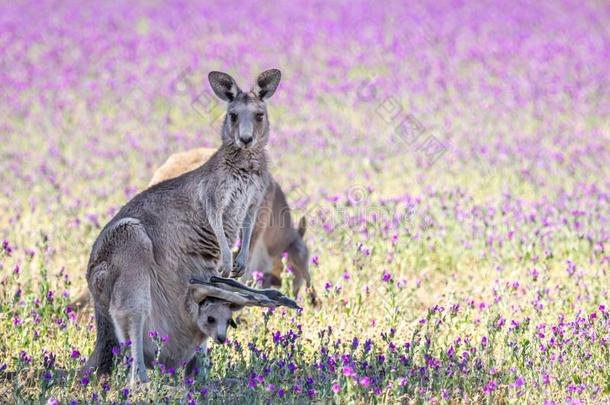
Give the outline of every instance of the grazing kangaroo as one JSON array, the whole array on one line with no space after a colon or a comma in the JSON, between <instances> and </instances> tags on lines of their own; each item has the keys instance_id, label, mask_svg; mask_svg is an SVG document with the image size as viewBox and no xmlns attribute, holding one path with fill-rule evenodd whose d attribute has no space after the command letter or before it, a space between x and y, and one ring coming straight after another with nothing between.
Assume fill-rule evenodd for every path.
<instances>
[{"instance_id":1,"label":"grazing kangaroo","mask_svg":"<svg viewBox=\"0 0 610 405\"><path fill-rule=\"evenodd\" d=\"M317 296L312 284L309 268L309 251L303 240L306 229L306 221L304 217L300 219L297 230L293 225L290 209L283 191L277 182L270 177L270 183L258 213L250 245L250 259L247 266L246 279L251 278L253 271L259 271L263 273L263 287L281 286L281 274L284 267L281 259L284 252L288 255L287 262L294 274L293 293L295 298L303 284L306 284L308 297L312 304L318 304ZM210 148L196 148L187 151L172 154L154 173L148 186L152 186L162 181L176 177L184 173L195 169L203 164L214 154L215 150Z\"/></svg>"},{"instance_id":2,"label":"grazing kangaroo","mask_svg":"<svg viewBox=\"0 0 610 405\"><path fill-rule=\"evenodd\" d=\"M251 257L248 266L249 278L254 270L263 272L263 286L266 288L272 285L281 286L281 274L284 267L281 259L283 253L287 253L287 263L294 275L293 288L293 295L296 297L303 284L306 284L308 297L312 305L318 305L316 293L312 283L309 268L309 251L303 240L306 229L306 221L304 217L301 218L296 229L293 225L290 210L283 192L279 184L272 182L261 206L255 227L250 248Z\"/></svg>"},{"instance_id":3,"label":"grazing kangaroo","mask_svg":"<svg viewBox=\"0 0 610 405\"><path fill-rule=\"evenodd\" d=\"M112 364L112 349L120 341L131 341L131 381L147 381L146 367L150 358L151 341L147 328L170 337L161 356L167 363L178 364L191 360L195 347L203 342L205 337L198 322L204 295L224 300L227 304L269 306L283 305L296 308L296 304L275 290L255 290L233 280L218 277L232 275L237 278L245 272L249 249L241 249L233 262L230 246L235 243L240 227L243 246L249 246L255 218L269 182L265 149L268 140L269 128L265 100L273 95L279 83L281 75L279 70L271 69L258 76L254 88L246 93L241 91L232 77L225 73L211 72L208 77L211 86L217 96L228 103L222 131L222 146L207 162L197 169L149 188L131 199L103 229L93 245L87 269L87 283L94 300L96 323L96 341L94 351L87 364L102 373L110 373Z\"/></svg>"}]
</instances>

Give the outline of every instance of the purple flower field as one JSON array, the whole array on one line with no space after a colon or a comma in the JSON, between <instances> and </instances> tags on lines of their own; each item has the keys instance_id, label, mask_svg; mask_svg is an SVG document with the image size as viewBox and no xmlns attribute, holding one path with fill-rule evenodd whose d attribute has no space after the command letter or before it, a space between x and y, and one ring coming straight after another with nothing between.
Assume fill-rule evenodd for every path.
<instances>
[{"instance_id":1,"label":"purple flower field","mask_svg":"<svg viewBox=\"0 0 610 405\"><path fill-rule=\"evenodd\" d=\"M447 1L420 3L357 1L229 2L88 2L43 0L36 2L2 2L0 12L0 403L459 403L610 403L610 73L610 3L602 1ZM202 146L218 147L225 105L213 95L206 78L210 70L227 71L246 89L261 70L277 66L284 75L276 94L269 102L271 171L285 191L295 220L305 214L309 226L305 239L311 253L311 270L321 303L318 309L299 296L303 311L248 309L240 312L241 326L230 334L227 346L213 345L199 355L207 366L185 382L182 369L154 368L147 387L128 385L129 359L116 347L116 372L108 379L76 373L93 350L96 333L92 314L69 305L84 287L89 249L103 226L132 197L146 186L154 170L172 153ZM290 291L291 273L284 272L285 290Z\"/></svg>"}]
</instances>

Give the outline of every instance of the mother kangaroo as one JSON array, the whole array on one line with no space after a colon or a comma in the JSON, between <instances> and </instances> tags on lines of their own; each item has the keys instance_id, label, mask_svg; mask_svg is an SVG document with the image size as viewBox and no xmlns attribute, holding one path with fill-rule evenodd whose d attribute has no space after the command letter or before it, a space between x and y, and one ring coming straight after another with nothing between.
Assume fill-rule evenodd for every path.
<instances>
[{"instance_id":1,"label":"mother kangaroo","mask_svg":"<svg viewBox=\"0 0 610 405\"><path fill-rule=\"evenodd\" d=\"M129 201L103 229L93 245L87 269L87 283L95 302L96 330L95 349L87 365L101 373L110 373L112 364L112 348L120 342L131 341L131 379L147 381L146 366L150 367L155 355L146 348L152 347L147 331L154 330L169 337L162 356L173 363L188 362L193 355L193 348L205 338L197 324L199 305L196 301L197 286L216 280L215 295L230 304L232 296L241 305L275 306L280 305L297 306L276 290L253 290L235 281L218 277L239 277L244 273L248 257L248 248L256 214L269 182L265 147L268 141L269 125L265 101L274 94L281 77L280 70L270 69L259 75L252 90L243 93L229 74L213 71L208 76L211 87L217 96L228 103L222 131L222 146L205 164L176 178L162 182L142 192ZM240 229L242 245L234 264L230 248L236 241Z\"/></svg>"}]
</instances>

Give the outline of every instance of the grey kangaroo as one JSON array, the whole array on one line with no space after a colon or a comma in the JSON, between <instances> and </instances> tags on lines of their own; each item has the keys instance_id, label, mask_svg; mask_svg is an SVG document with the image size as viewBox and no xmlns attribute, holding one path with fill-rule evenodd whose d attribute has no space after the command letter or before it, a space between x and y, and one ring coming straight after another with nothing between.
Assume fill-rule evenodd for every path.
<instances>
[{"instance_id":1,"label":"grey kangaroo","mask_svg":"<svg viewBox=\"0 0 610 405\"><path fill-rule=\"evenodd\" d=\"M301 218L296 229L293 224L291 216L291 211L281 187L277 182L270 178L270 182L265 195L259 209L251 239L247 269L244 278L250 280L254 271L259 271L263 273L263 287L281 286L281 278L284 267L282 260L282 255L285 251L288 255L287 262L294 274L293 295L296 297L304 283L309 302L315 306L320 305L311 277L309 269L309 251L304 239L307 224L305 217ZM196 169L205 163L217 150L209 148L197 148L172 154L154 173L149 185L151 187L163 181L177 177L185 173ZM90 306L92 302L90 292L86 289L70 304L75 308L80 309Z\"/></svg>"},{"instance_id":2,"label":"grey kangaroo","mask_svg":"<svg viewBox=\"0 0 610 405\"><path fill-rule=\"evenodd\" d=\"M284 252L288 253L288 264L294 273L293 293L295 298L304 283L307 288L307 294L311 303L315 305L318 301L315 290L312 284L308 263L309 257L309 251L303 239L306 229L306 217L301 218L296 229L293 225L290 208L279 184L270 177L269 186L259 209L250 245L250 257L245 278L250 279L253 271L259 271L263 273L263 286L266 288L272 285L281 286L281 274L284 268L281 257ZM215 150L208 148L197 148L172 154L154 173L148 186L152 186L162 181L179 176L200 166L214 154ZM85 302L88 297L80 298L78 303Z\"/></svg>"},{"instance_id":3,"label":"grey kangaroo","mask_svg":"<svg viewBox=\"0 0 610 405\"><path fill-rule=\"evenodd\" d=\"M168 364L188 364L191 369L195 346L203 343L209 334L219 343L225 335L228 315L223 318L223 329L202 327L201 316L207 322L210 307L208 298L223 300L231 311L246 305L297 307L296 303L275 290L254 290L225 276L239 277L244 273L248 257L248 248L258 208L267 189L269 178L264 148L268 141L269 125L265 101L274 94L281 77L280 70L270 69L259 75L252 90L248 92L241 91L232 77L225 73L211 72L208 77L211 87L217 96L228 103L222 131L222 147L204 164L195 170L158 184L137 195L123 207L103 229L93 245L87 269L87 283L94 300L96 323L96 341L94 351L87 364L102 374L110 373L112 364L112 348L120 342L131 341L131 382L148 380L146 370L154 357L153 343L147 332L152 329L170 338L159 357ZM243 249L233 258L229 247L235 243L240 229Z\"/></svg>"}]
</instances>

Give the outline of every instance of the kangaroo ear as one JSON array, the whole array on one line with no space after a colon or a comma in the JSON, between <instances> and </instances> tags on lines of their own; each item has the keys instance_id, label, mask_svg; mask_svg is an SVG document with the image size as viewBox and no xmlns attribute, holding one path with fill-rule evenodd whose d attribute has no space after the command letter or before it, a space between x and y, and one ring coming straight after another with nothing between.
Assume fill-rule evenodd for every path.
<instances>
[{"instance_id":1,"label":"kangaroo ear","mask_svg":"<svg viewBox=\"0 0 610 405\"><path fill-rule=\"evenodd\" d=\"M208 293L205 287L200 285L195 284L191 284L190 286L189 284L189 291L192 301L199 305L200 305L205 301L208 296Z\"/></svg>"},{"instance_id":2,"label":"kangaroo ear","mask_svg":"<svg viewBox=\"0 0 610 405\"><path fill-rule=\"evenodd\" d=\"M307 227L307 221L305 216L302 216L300 220L298 226L298 232L302 239L306 231Z\"/></svg>"},{"instance_id":3,"label":"kangaroo ear","mask_svg":"<svg viewBox=\"0 0 610 405\"><path fill-rule=\"evenodd\" d=\"M257 79L253 91L261 100L265 100L269 98L273 95L277 88L281 79L281 74L280 70L276 69L269 69L260 74Z\"/></svg>"},{"instance_id":4,"label":"kangaroo ear","mask_svg":"<svg viewBox=\"0 0 610 405\"><path fill-rule=\"evenodd\" d=\"M221 99L225 101L229 102L233 101L239 92L241 91L237 85L235 81L229 74L221 72L215 71L209 72L208 78L211 86L215 94Z\"/></svg>"}]
</instances>

